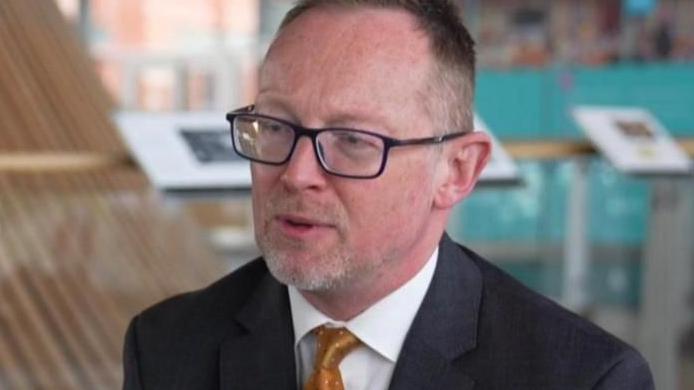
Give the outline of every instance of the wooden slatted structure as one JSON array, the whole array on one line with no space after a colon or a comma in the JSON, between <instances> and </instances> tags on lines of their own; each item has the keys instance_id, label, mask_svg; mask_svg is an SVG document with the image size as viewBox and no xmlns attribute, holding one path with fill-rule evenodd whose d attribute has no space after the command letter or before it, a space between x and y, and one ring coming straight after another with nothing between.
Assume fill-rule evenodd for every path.
<instances>
[{"instance_id":1,"label":"wooden slatted structure","mask_svg":"<svg viewBox=\"0 0 694 390\"><path fill-rule=\"evenodd\" d=\"M104 164L90 170L38 170L0 171L0 389L96 389L119 388L121 381L121 347L127 321L142 308L175 293L200 287L221 276L224 267L209 250L197 226L186 213L163 203L140 172L131 166ZM0 156L36 154L90 156L91 161L109 161L110 156L128 155L109 117L112 105L77 38L52 0L1 0L0 5Z\"/></svg>"}]
</instances>

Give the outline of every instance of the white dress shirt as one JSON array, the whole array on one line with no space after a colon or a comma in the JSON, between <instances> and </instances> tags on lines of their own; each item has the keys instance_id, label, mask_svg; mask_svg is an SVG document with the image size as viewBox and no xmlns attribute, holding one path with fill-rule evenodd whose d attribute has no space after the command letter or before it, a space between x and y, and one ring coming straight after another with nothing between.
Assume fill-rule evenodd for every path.
<instances>
[{"instance_id":1,"label":"white dress shirt","mask_svg":"<svg viewBox=\"0 0 694 390\"><path fill-rule=\"evenodd\" d=\"M363 344L346 356L339 366L344 385L346 390L386 390L390 383L394 368L408 331L427 291L435 270L438 254L438 247L424 266L414 277L397 289L355 317L346 322L333 320L315 308L291 285L288 290L295 337L295 354L298 386L301 390L313 371L316 339L311 330L318 326L323 325L330 327L345 327L361 340Z\"/></svg>"}]
</instances>

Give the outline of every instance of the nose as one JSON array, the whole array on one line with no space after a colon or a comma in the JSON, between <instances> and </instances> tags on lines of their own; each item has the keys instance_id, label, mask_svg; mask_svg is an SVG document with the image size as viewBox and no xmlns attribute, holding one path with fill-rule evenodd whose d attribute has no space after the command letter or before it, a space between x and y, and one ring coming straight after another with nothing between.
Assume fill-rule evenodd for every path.
<instances>
[{"instance_id":1,"label":"nose","mask_svg":"<svg viewBox=\"0 0 694 390\"><path fill-rule=\"evenodd\" d=\"M306 137L302 137L298 140L292 155L286 165L284 171L281 176L281 180L287 189L294 191L299 191L308 189L312 189L316 190L324 187L326 183L326 175L317 159L311 140Z\"/></svg>"}]
</instances>

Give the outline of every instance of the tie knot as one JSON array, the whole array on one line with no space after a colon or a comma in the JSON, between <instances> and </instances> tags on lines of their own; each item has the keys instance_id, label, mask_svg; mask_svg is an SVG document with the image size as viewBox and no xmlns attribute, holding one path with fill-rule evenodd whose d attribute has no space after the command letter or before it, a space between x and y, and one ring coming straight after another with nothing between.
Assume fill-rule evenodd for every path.
<instances>
[{"instance_id":1,"label":"tie knot","mask_svg":"<svg viewBox=\"0 0 694 390\"><path fill-rule=\"evenodd\" d=\"M360 345L360 340L345 328L328 328L324 326L320 326L314 330L317 338L317 346L316 367L320 367L328 369L336 369L344 357L358 346Z\"/></svg>"}]
</instances>

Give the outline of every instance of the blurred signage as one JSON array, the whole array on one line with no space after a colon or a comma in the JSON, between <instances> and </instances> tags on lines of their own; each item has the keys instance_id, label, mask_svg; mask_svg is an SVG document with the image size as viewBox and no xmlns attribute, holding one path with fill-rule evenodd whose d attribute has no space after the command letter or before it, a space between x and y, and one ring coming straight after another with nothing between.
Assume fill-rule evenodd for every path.
<instances>
[{"instance_id":1,"label":"blurred signage","mask_svg":"<svg viewBox=\"0 0 694 390\"><path fill-rule=\"evenodd\" d=\"M481 173L480 182L483 184L506 183L515 183L520 182L520 178L519 171L517 166L503 147L479 116L475 114L474 121L474 126L476 131L482 131L488 134L492 140L492 154L488 164Z\"/></svg>"},{"instance_id":2,"label":"blurred signage","mask_svg":"<svg viewBox=\"0 0 694 390\"><path fill-rule=\"evenodd\" d=\"M646 109L625 107L575 107L572 113L578 124L585 132L601 153L619 170L626 173L647 174L687 174L692 172L692 166L688 156L672 138L663 126Z\"/></svg>"},{"instance_id":3,"label":"blurred signage","mask_svg":"<svg viewBox=\"0 0 694 390\"><path fill-rule=\"evenodd\" d=\"M155 187L166 193L184 196L219 196L228 191L247 190L251 187L249 163L236 155L233 148L228 126L223 115L217 112L189 112L167 113L121 112L116 115L115 119L121 133L132 153ZM498 141L479 117L475 116L475 130L487 132L492 139L492 156L480 179L482 183L514 183L520 181L518 168Z\"/></svg>"},{"instance_id":4,"label":"blurred signage","mask_svg":"<svg viewBox=\"0 0 694 390\"><path fill-rule=\"evenodd\" d=\"M121 112L116 115L115 119L121 133L133 155L155 186L162 191L184 195L213 195L229 190L250 189L251 184L249 164L234 153L228 124L221 112L183 112L167 113Z\"/></svg>"}]
</instances>

